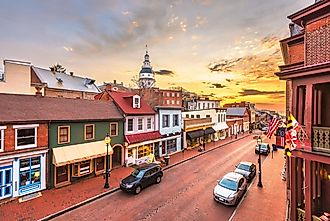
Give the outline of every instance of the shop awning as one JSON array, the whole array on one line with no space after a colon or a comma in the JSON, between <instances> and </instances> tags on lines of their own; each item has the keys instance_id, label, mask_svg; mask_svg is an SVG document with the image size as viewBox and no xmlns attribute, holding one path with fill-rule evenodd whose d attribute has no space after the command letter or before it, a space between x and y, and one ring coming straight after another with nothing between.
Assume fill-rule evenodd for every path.
<instances>
[{"instance_id":1,"label":"shop awning","mask_svg":"<svg viewBox=\"0 0 330 221\"><path fill-rule=\"evenodd\" d=\"M104 142L105 141L98 141L96 142L92 142L81 144L67 146L61 147L53 148L53 164L56 166L62 166L64 165L91 159L103 156L107 155L106 154L106 146ZM109 154L112 154L112 149L109 145Z\"/></svg>"},{"instance_id":2,"label":"shop awning","mask_svg":"<svg viewBox=\"0 0 330 221\"><path fill-rule=\"evenodd\" d=\"M187 135L190 139L194 139L199 137L203 137L205 135L203 134L207 135L212 134L216 132L213 128L209 127L211 128L207 128L205 131L205 132L204 134L204 130L202 129L194 131L188 132L187 131Z\"/></svg>"},{"instance_id":3,"label":"shop awning","mask_svg":"<svg viewBox=\"0 0 330 221\"><path fill-rule=\"evenodd\" d=\"M222 123L218 123L214 126L213 127L214 130L217 131L224 130L228 128L228 125L224 122Z\"/></svg>"},{"instance_id":4,"label":"shop awning","mask_svg":"<svg viewBox=\"0 0 330 221\"><path fill-rule=\"evenodd\" d=\"M159 131L153 131L151 132L141 133L137 134L127 135L125 137L126 142L128 142L128 144L140 143L141 142L147 141L154 140L158 139L162 137Z\"/></svg>"}]
</instances>

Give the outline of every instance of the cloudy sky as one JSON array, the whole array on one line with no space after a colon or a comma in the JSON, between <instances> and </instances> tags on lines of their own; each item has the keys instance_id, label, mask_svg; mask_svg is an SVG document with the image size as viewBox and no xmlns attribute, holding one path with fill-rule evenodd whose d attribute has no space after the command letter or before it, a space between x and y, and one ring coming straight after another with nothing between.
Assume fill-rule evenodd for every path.
<instances>
[{"instance_id":1,"label":"cloudy sky","mask_svg":"<svg viewBox=\"0 0 330 221\"><path fill-rule=\"evenodd\" d=\"M171 0L164 1L154 0L49 0L2 0L0 10L1 31L0 38L0 59L14 59L28 61L37 66L48 67L57 62L78 75L93 77L100 84L114 80L123 81L125 85L133 85L131 79L140 71L147 43L153 70L158 71L156 76L157 86L164 88L180 86L200 94L206 94L223 99L223 103L245 100L257 103L257 107L284 110L284 98L285 83L278 80L273 73L282 62L278 40L288 36L288 21L287 16L313 3L313 0Z\"/></svg>"}]
</instances>

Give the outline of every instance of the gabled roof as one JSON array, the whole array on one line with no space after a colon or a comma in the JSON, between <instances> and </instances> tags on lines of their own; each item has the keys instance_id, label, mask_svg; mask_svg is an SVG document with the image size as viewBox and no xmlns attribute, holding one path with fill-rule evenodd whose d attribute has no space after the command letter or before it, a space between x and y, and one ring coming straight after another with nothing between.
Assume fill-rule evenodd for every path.
<instances>
[{"instance_id":1,"label":"gabled roof","mask_svg":"<svg viewBox=\"0 0 330 221\"><path fill-rule=\"evenodd\" d=\"M235 107L231 108L227 108L227 116L244 116L245 110L246 112L246 108L244 107Z\"/></svg>"},{"instance_id":2,"label":"gabled roof","mask_svg":"<svg viewBox=\"0 0 330 221\"><path fill-rule=\"evenodd\" d=\"M98 93L100 92L99 88L95 85L95 80L89 78L85 78L78 76L67 74L65 73L53 72L49 70L37 67L32 66L32 69L34 73L35 73L42 83L46 84L48 88L60 89L78 91L90 92L94 93Z\"/></svg>"},{"instance_id":3,"label":"gabled roof","mask_svg":"<svg viewBox=\"0 0 330 221\"><path fill-rule=\"evenodd\" d=\"M107 91L108 93L114 101L123 112L128 115L153 115L157 113L153 110L153 109L146 101L141 98L140 101L140 108L133 108L133 96L138 94L127 92L111 91Z\"/></svg>"},{"instance_id":4,"label":"gabled roof","mask_svg":"<svg viewBox=\"0 0 330 221\"><path fill-rule=\"evenodd\" d=\"M69 121L92 120L124 119L113 102L96 100L74 99L45 97L33 95L2 94L0 95L0 108L1 112L0 117L0 123L11 122L55 121Z\"/></svg>"}]
</instances>

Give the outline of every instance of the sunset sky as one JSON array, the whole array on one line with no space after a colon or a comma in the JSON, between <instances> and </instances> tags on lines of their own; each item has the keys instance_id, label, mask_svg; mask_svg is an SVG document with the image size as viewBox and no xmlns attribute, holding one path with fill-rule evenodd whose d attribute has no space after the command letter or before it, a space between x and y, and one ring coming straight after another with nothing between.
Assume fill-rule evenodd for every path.
<instances>
[{"instance_id":1,"label":"sunset sky","mask_svg":"<svg viewBox=\"0 0 330 221\"><path fill-rule=\"evenodd\" d=\"M142 0L129 1L121 0L89 1L85 0L29 0L1 0L0 15L1 32L0 39L0 59L13 59L29 61L35 66L48 67L58 62L68 70L82 76L88 76L96 79L98 85L115 79L127 85L133 85L131 78L139 72L142 64L146 44L148 44L151 64L156 72L164 69L156 75L157 86L163 88L174 86L180 86L200 94L207 94L223 100L222 104L234 101L245 100L256 103L258 108L269 108L283 111L285 107L285 83L278 80L273 74L282 61L278 40L289 36L287 16L313 3L313 0L177 0L170 1Z\"/></svg>"}]
</instances>

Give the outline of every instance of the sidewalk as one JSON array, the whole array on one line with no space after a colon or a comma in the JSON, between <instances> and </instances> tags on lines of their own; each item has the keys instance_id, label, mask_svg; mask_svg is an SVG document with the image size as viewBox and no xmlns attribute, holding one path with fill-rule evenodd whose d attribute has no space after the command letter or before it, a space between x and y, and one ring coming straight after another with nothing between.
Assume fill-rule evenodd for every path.
<instances>
[{"instance_id":1,"label":"sidewalk","mask_svg":"<svg viewBox=\"0 0 330 221\"><path fill-rule=\"evenodd\" d=\"M104 181L103 176L98 176L96 177L87 179L58 189L44 190L41 197L21 203L16 199L10 202L0 205L0 220L4 220L8 221L13 220L37 220L86 200L103 193L110 191L110 189L103 189ZM121 167L112 170L110 178L110 188L113 189L119 186L119 183L121 179L127 176L133 171L133 167ZM191 150L186 150L184 153L180 152L170 155L170 159L169 166L202 153L198 151L198 147ZM237 140L233 138L226 138L226 139L206 144L206 151L226 144ZM238 135L238 138L242 138L249 135L247 133Z\"/></svg>"},{"instance_id":2,"label":"sidewalk","mask_svg":"<svg viewBox=\"0 0 330 221\"><path fill-rule=\"evenodd\" d=\"M283 168L284 160L284 155L283 150L279 150L274 152L274 156L273 160L270 153L267 158L262 165L262 180L263 188L259 188L257 185L258 181L258 173L247 193L246 197L238 208L235 215L233 217L232 221L254 221L258 220L277 221L285 221L286 205L286 182L282 180L280 174Z\"/></svg>"}]
</instances>

